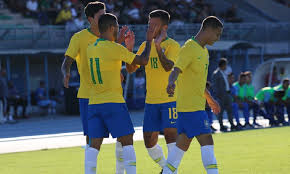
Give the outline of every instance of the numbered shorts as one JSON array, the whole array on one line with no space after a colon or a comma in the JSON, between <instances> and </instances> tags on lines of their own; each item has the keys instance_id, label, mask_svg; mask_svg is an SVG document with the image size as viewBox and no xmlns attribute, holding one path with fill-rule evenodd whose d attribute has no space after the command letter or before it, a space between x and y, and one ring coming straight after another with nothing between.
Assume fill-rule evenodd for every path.
<instances>
[{"instance_id":1,"label":"numbered shorts","mask_svg":"<svg viewBox=\"0 0 290 174\"><path fill-rule=\"evenodd\" d=\"M176 128L176 122L178 118L178 116L176 108L176 102L168 102L170 103L156 104L147 104L146 102L145 109L143 127L143 132L147 132L162 131L165 129L163 128Z\"/></svg>"},{"instance_id":2,"label":"numbered shorts","mask_svg":"<svg viewBox=\"0 0 290 174\"><path fill-rule=\"evenodd\" d=\"M113 138L117 138L123 136L129 135L134 133L135 132L127 107L125 103L107 103L103 104L99 104L89 105L88 108L88 136L91 138L104 138L109 137L109 133L111 134Z\"/></svg>"},{"instance_id":3,"label":"numbered shorts","mask_svg":"<svg viewBox=\"0 0 290 174\"><path fill-rule=\"evenodd\" d=\"M194 112L178 112L179 119L178 117L177 124L178 134L179 134L185 133L189 139L199 135L203 134L207 134L211 133L211 130L207 113L205 112L207 111L198 111Z\"/></svg>"},{"instance_id":4,"label":"numbered shorts","mask_svg":"<svg viewBox=\"0 0 290 174\"><path fill-rule=\"evenodd\" d=\"M88 135L88 107L89 99L79 99L79 108L81 120L82 122L83 132L85 136Z\"/></svg>"}]
</instances>

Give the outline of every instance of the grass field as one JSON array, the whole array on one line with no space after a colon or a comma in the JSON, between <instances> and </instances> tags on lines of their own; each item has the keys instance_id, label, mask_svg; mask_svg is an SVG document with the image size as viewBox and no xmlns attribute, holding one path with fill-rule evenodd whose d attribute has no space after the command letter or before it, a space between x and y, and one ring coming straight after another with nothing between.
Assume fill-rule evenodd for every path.
<instances>
[{"instance_id":1,"label":"grass field","mask_svg":"<svg viewBox=\"0 0 290 174\"><path fill-rule=\"evenodd\" d=\"M281 128L277 128L254 130L240 132L219 134L214 135L216 155L218 162L220 174L289 174L290 168L290 127L285 127ZM81 147L74 148L60 149L8 154L4 154L0 155L0 174L79 174L83 173L83 165L84 151ZM179 170L179 174L201 174L205 173L200 156L200 149L197 141L193 141L190 150L185 154ZM149 157L142 141L139 141L134 144L137 156L137 174L158 174L160 169ZM114 174L115 166L114 144L103 145L99 156L98 169L98 174ZM166 146L162 138L159 142L165 150Z\"/></svg>"}]
</instances>

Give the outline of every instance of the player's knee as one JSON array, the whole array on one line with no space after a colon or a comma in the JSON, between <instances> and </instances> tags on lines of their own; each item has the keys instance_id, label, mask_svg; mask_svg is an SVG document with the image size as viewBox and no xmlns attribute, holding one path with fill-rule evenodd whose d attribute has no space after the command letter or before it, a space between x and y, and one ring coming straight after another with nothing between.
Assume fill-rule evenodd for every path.
<instances>
[{"instance_id":1,"label":"player's knee","mask_svg":"<svg viewBox=\"0 0 290 174\"><path fill-rule=\"evenodd\" d=\"M119 141L122 145L123 146L133 145L133 134L128 135L119 137L118 137L117 141Z\"/></svg>"},{"instance_id":2,"label":"player's knee","mask_svg":"<svg viewBox=\"0 0 290 174\"><path fill-rule=\"evenodd\" d=\"M143 134L144 138L144 143L146 147L146 148L150 148L154 147L157 143L158 139L158 134L152 133L145 133Z\"/></svg>"},{"instance_id":3,"label":"player's knee","mask_svg":"<svg viewBox=\"0 0 290 174\"><path fill-rule=\"evenodd\" d=\"M175 128L167 128L169 129L164 129L164 133L165 139L167 144L171 143L176 142L177 136L177 129Z\"/></svg>"}]
</instances>

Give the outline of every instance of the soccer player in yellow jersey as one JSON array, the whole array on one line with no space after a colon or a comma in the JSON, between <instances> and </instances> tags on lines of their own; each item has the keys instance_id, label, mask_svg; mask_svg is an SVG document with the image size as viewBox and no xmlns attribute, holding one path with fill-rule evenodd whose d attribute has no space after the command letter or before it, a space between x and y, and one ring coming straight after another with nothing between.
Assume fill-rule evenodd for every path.
<instances>
[{"instance_id":1,"label":"soccer player in yellow jersey","mask_svg":"<svg viewBox=\"0 0 290 174\"><path fill-rule=\"evenodd\" d=\"M119 27L117 19L113 14L108 13L101 16L98 23L100 34L100 38L93 44L88 47L87 52L87 59L91 76L91 80L93 84L93 88L90 94L88 110L88 135L90 138L90 144L89 151L93 154L88 163L91 169L97 168L97 158L103 139L109 136L109 132L113 137L117 137L120 141L123 147L123 157L125 169L127 174L136 174L136 158L133 146L133 136L134 130L132 122L122 94L122 88L120 82L120 69L123 61L129 64L136 65L145 65L148 63L149 55L151 48L151 43L153 38L155 26L149 26L147 33L147 38L145 49L141 55L136 55L128 50L133 49L135 39L133 33L129 31L129 34L125 41L127 48L114 42L116 40Z\"/></svg>"},{"instance_id":2,"label":"soccer player in yellow jersey","mask_svg":"<svg viewBox=\"0 0 290 174\"><path fill-rule=\"evenodd\" d=\"M65 54L65 58L62 67L62 71L64 78L64 86L68 89L68 85L70 76L70 69L72 62L76 61L78 69L80 76L80 87L78 93L80 113L81 117L84 135L87 136L88 133L88 123L87 119L88 111L88 99L90 94L89 92L93 84L92 83L90 77L90 73L89 68L87 62L87 49L88 45L94 43L98 39L100 34L98 27L98 22L99 16L105 13L105 4L101 2L88 2L85 8L85 13L90 24L90 28L81 31L73 35L70 42L69 46ZM122 160L122 147L121 143L117 141L116 146L116 155L118 160L116 160L116 167L118 170L120 172L115 174L124 174L124 166ZM128 27L123 27L120 32L120 36L117 41L121 42L123 41L125 31ZM88 151L88 144L85 150L85 167L87 162L90 155ZM85 168L85 173L88 173L86 166ZM87 137L87 144L89 142Z\"/></svg>"},{"instance_id":3,"label":"soccer player in yellow jersey","mask_svg":"<svg viewBox=\"0 0 290 174\"><path fill-rule=\"evenodd\" d=\"M219 104L215 101L206 88L209 60L209 56L207 48L205 46L214 44L214 42L218 41L222 33L223 25L219 19L213 16L210 16L203 20L202 26L198 34L187 41L181 49L176 63L174 69L170 75L167 91L170 96L174 94L176 79L177 81L177 109L179 117L177 121L178 136L176 145L170 153L169 153L166 166L163 170L163 174L173 174L177 169L183 156L185 151L187 151L193 138L196 137L201 147L201 152L203 164L208 174L218 174L217 163L214 153L213 140L209 123L208 117L205 111L206 100L215 114L219 114L220 110Z\"/></svg>"},{"instance_id":4,"label":"soccer player in yellow jersey","mask_svg":"<svg viewBox=\"0 0 290 174\"><path fill-rule=\"evenodd\" d=\"M151 158L163 168L166 163L162 148L157 144L159 132L163 130L168 150L169 153L175 145L177 135L176 122L178 117L176 109L176 96L169 97L165 90L167 86L169 75L176 61L179 52L180 46L176 41L167 36L167 31L170 18L169 13L163 10L154 10L149 15L149 25L153 24L157 26L157 32L153 40L148 64L145 66L147 90L146 97L146 101L143 125L143 132L145 145ZM144 49L145 43L144 41L136 54L140 54ZM131 72L132 68L127 65L127 69Z\"/></svg>"}]
</instances>

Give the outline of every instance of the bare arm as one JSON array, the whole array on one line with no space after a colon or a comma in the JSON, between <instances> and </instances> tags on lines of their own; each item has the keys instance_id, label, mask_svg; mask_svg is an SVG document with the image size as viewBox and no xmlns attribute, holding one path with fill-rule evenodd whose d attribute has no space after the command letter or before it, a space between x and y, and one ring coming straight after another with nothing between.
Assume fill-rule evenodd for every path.
<instances>
[{"instance_id":1,"label":"bare arm","mask_svg":"<svg viewBox=\"0 0 290 174\"><path fill-rule=\"evenodd\" d=\"M132 63L130 64L133 65L142 65L140 66L146 65L148 64L149 56L150 56L151 46L152 40L147 40L146 43L146 45L144 50L141 55L136 55L136 56Z\"/></svg>"},{"instance_id":2,"label":"bare arm","mask_svg":"<svg viewBox=\"0 0 290 174\"><path fill-rule=\"evenodd\" d=\"M179 68L175 67L173 71L171 73L169 77L167 89L167 94L168 92L169 96L173 96L175 91L175 83L180 73L182 73L182 72Z\"/></svg>"},{"instance_id":3,"label":"bare arm","mask_svg":"<svg viewBox=\"0 0 290 174\"><path fill-rule=\"evenodd\" d=\"M220 112L220 107L217 101L215 100L214 99L211 95L209 91L206 89L205 88L205 92L204 94L207 101L207 102L213 111L216 115Z\"/></svg>"},{"instance_id":4,"label":"bare arm","mask_svg":"<svg viewBox=\"0 0 290 174\"><path fill-rule=\"evenodd\" d=\"M166 72L171 71L174 65L174 62L168 59L164 54L164 52L163 52L161 47L159 43L158 45L157 43L155 44L156 48L159 58L160 61L162 66Z\"/></svg>"},{"instance_id":5,"label":"bare arm","mask_svg":"<svg viewBox=\"0 0 290 174\"><path fill-rule=\"evenodd\" d=\"M74 61L74 59L68 56L65 56L65 58L62 65L61 69L63 76L64 80L63 78L64 87L68 88L68 86L70 75L70 68L72 64Z\"/></svg>"}]
</instances>

